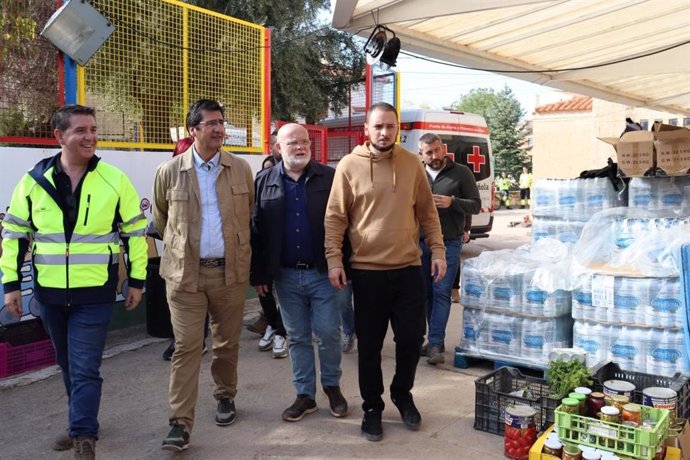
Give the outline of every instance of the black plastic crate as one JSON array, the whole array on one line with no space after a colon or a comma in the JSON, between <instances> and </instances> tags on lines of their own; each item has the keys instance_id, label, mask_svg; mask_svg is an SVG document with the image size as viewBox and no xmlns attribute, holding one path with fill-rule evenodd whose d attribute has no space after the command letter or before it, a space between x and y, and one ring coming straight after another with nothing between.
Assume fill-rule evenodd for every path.
<instances>
[{"instance_id":1,"label":"black plastic crate","mask_svg":"<svg viewBox=\"0 0 690 460\"><path fill-rule=\"evenodd\" d=\"M532 407L536 410L535 422L538 430L543 430L555 422L554 410L560 405L561 397L550 397L550 389L545 379L523 375L518 369L511 367L502 367L487 375L475 380L475 417L474 428L503 436L505 423L505 409L512 405L526 405ZM514 396L509 394L519 390L528 390L528 397Z\"/></svg>"},{"instance_id":2,"label":"black plastic crate","mask_svg":"<svg viewBox=\"0 0 690 460\"><path fill-rule=\"evenodd\" d=\"M636 388L633 397L633 402L640 404L642 403L642 391L648 387L665 387L676 391L678 396L677 415L682 418L690 418L690 375L681 373L680 372L671 377L662 376L623 370L614 362L609 363L597 366L593 369L591 374L593 382L592 391L603 391L603 383L608 380L614 379L627 381L634 384Z\"/></svg>"}]
</instances>

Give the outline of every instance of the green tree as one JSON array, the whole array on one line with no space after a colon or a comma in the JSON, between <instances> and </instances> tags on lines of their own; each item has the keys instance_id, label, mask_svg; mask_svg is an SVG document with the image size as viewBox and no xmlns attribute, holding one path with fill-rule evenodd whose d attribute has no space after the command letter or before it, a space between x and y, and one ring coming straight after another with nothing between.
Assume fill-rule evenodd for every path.
<instances>
[{"instance_id":1,"label":"green tree","mask_svg":"<svg viewBox=\"0 0 690 460\"><path fill-rule=\"evenodd\" d=\"M517 178L523 166L528 165L529 160L526 142L526 135L524 124L520 121L525 112L509 87L505 86L501 91L484 88L474 89L452 104L453 109L484 115L490 130L490 135L496 172L507 172Z\"/></svg>"},{"instance_id":2,"label":"green tree","mask_svg":"<svg viewBox=\"0 0 690 460\"><path fill-rule=\"evenodd\" d=\"M348 105L350 85L361 79L364 71L364 57L361 47L350 34L338 31L326 25L318 18L330 4L330 0L242 0L229 2L225 0L185 0L189 3L271 28L272 32L271 69L272 114L274 119L293 121L302 116L308 123L314 123L326 115L329 105L338 114Z\"/></svg>"}]
</instances>

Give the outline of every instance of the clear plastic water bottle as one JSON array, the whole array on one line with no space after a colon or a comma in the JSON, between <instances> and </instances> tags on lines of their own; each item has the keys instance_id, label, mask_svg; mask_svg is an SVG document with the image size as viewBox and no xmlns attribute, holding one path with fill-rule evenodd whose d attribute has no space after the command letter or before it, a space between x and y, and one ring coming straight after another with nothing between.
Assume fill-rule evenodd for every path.
<instances>
[{"instance_id":1,"label":"clear plastic water bottle","mask_svg":"<svg viewBox=\"0 0 690 460\"><path fill-rule=\"evenodd\" d=\"M680 285L680 281L678 277L672 278L664 278L660 280L654 280L651 286L658 286L658 290L650 296L653 299L646 305L645 312L645 323L650 326L671 327L682 327L683 323L678 320L683 319L678 311L682 312L682 301Z\"/></svg>"},{"instance_id":2,"label":"clear plastic water bottle","mask_svg":"<svg viewBox=\"0 0 690 460\"><path fill-rule=\"evenodd\" d=\"M645 278L615 277L614 285L613 308L611 311L612 315L610 321L617 323L633 324L637 323L644 324L644 306L649 303L649 279Z\"/></svg>"},{"instance_id":3,"label":"clear plastic water bottle","mask_svg":"<svg viewBox=\"0 0 690 460\"><path fill-rule=\"evenodd\" d=\"M646 356L647 372L651 374L670 376L674 375L676 372L684 370L685 356L684 338L682 332L677 329L668 328L663 330L657 329L650 329L648 336L649 347Z\"/></svg>"},{"instance_id":4,"label":"clear plastic water bottle","mask_svg":"<svg viewBox=\"0 0 690 460\"><path fill-rule=\"evenodd\" d=\"M579 321L575 321L573 328L573 345L583 350L587 353L587 366L591 367L597 364L608 360L609 326L597 322Z\"/></svg>"},{"instance_id":5,"label":"clear plastic water bottle","mask_svg":"<svg viewBox=\"0 0 690 460\"><path fill-rule=\"evenodd\" d=\"M657 196L657 209L663 209L676 210L681 209L685 200L681 190L676 185L673 177L658 177L654 178L650 178L652 188Z\"/></svg>"},{"instance_id":6,"label":"clear plastic water bottle","mask_svg":"<svg viewBox=\"0 0 690 460\"><path fill-rule=\"evenodd\" d=\"M546 345L550 338L547 334L547 326L548 320L535 318L524 318L522 322L520 356L527 358L541 361L548 353L545 354Z\"/></svg>"},{"instance_id":7,"label":"clear plastic water bottle","mask_svg":"<svg viewBox=\"0 0 690 460\"><path fill-rule=\"evenodd\" d=\"M547 293L533 284L534 270L530 270L523 275L522 298L522 313L526 315L538 317L544 316L544 304L548 295Z\"/></svg>"},{"instance_id":8,"label":"clear plastic water bottle","mask_svg":"<svg viewBox=\"0 0 690 460\"><path fill-rule=\"evenodd\" d=\"M489 324L488 327L489 336L488 340L490 350L497 355L506 356L519 356L520 351L521 319L510 315L497 314Z\"/></svg>"},{"instance_id":9,"label":"clear plastic water bottle","mask_svg":"<svg viewBox=\"0 0 690 460\"><path fill-rule=\"evenodd\" d=\"M642 373L646 372L646 354L648 346L647 341L648 336L647 329L628 326L611 326L611 334L609 342L609 360L616 362L620 365L621 369Z\"/></svg>"},{"instance_id":10,"label":"clear plastic water bottle","mask_svg":"<svg viewBox=\"0 0 690 460\"><path fill-rule=\"evenodd\" d=\"M532 208L532 212L534 216L540 216L547 217L554 216L557 203L556 183L557 181L544 179L540 179L535 182L533 189Z\"/></svg>"},{"instance_id":11,"label":"clear plastic water bottle","mask_svg":"<svg viewBox=\"0 0 690 460\"><path fill-rule=\"evenodd\" d=\"M481 310L464 309L463 314L463 325L461 342L460 347L463 351L467 351L475 353L479 351L478 345L482 313Z\"/></svg>"},{"instance_id":12,"label":"clear plastic water bottle","mask_svg":"<svg viewBox=\"0 0 690 460\"><path fill-rule=\"evenodd\" d=\"M471 308L481 308L487 306L488 302L487 281L481 272L469 258L463 265L461 272L461 303L464 307Z\"/></svg>"},{"instance_id":13,"label":"clear plastic water bottle","mask_svg":"<svg viewBox=\"0 0 690 460\"><path fill-rule=\"evenodd\" d=\"M489 300L492 307L505 310L512 313L519 313L521 310L522 275L513 269L508 269L504 275L496 278L489 285Z\"/></svg>"},{"instance_id":14,"label":"clear plastic water bottle","mask_svg":"<svg viewBox=\"0 0 690 460\"><path fill-rule=\"evenodd\" d=\"M552 237L553 231L551 228L551 222L548 218L540 217L534 217L532 224L532 240L537 241L543 238Z\"/></svg>"},{"instance_id":15,"label":"clear plastic water bottle","mask_svg":"<svg viewBox=\"0 0 690 460\"><path fill-rule=\"evenodd\" d=\"M557 197L557 215L563 219L568 219L577 220L579 217L583 200L579 184L579 180L564 180L558 182Z\"/></svg>"},{"instance_id":16,"label":"clear plastic water bottle","mask_svg":"<svg viewBox=\"0 0 690 460\"><path fill-rule=\"evenodd\" d=\"M645 177L635 177L630 180L629 187L629 206L636 208L646 209L650 210L657 206L658 200L658 196L656 195L656 191L651 182L651 178Z\"/></svg>"},{"instance_id":17,"label":"clear plastic water bottle","mask_svg":"<svg viewBox=\"0 0 690 460\"><path fill-rule=\"evenodd\" d=\"M572 290L572 317L576 319L595 320L595 312L592 303L592 274L584 274L579 277L576 283L577 287Z\"/></svg>"}]
</instances>

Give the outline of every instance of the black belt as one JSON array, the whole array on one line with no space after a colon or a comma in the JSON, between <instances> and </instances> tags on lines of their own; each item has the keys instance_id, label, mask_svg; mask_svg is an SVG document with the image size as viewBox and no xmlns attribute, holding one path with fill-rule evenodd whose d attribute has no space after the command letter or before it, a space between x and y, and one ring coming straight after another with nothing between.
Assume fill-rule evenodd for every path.
<instances>
[{"instance_id":1,"label":"black belt","mask_svg":"<svg viewBox=\"0 0 690 460\"><path fill-rule=\"evenodd\" d=\"M211 268L216 267L225 266L225 259L223 258L209 258L207 259L200 259L200 265L207 268Z\"/></svg>"},{"instance_id":2,"label":"black belt","mask_svg":"<svg viewBox=\"0 0 690 460\"><path fill-rule=\"evenodd\" d=\"M316 267L313 263L305 263L299 262L293 265L283 265L284 267L289 268L303 270L308 270Z\"/></svg>"}]
</instances>

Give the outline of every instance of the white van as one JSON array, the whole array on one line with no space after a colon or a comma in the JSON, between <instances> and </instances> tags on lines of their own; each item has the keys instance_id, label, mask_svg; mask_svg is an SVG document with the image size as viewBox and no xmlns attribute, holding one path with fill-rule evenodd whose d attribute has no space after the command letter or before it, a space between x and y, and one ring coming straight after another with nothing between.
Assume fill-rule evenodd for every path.
<instances>
[{"instance_id":1,"label":"white van","mask_svg":"<svg viewBox=\"0 0 690 460\"><path fill-rule=\"evenodd\" d=\"M459 112L423 110L403 110L400 117L400 142L407 149L413 152L418 152L418 140L425 133L432 132L439 135L447 149L447 154L457 162L465 165L474 173L482 203L480 214L473 216L471 238L488 237L493 225L493 205L494 183L493 161L488 127L482 115ZM323 120L321 124L328 127L328 163L334 166L341 157L351 151L354 147L364 141L363 123L365 115L359 114L349 119L345 118Z\"/></svg>"}]
</instances>

